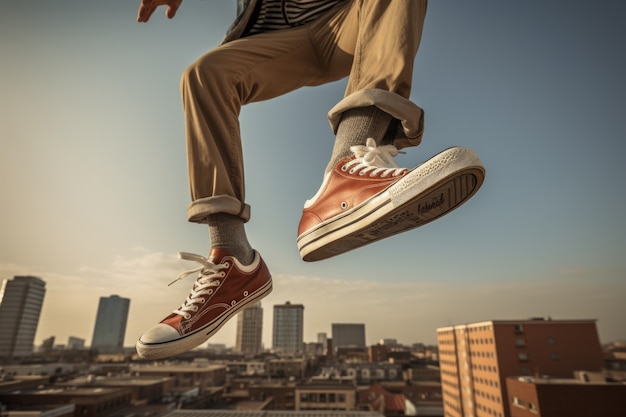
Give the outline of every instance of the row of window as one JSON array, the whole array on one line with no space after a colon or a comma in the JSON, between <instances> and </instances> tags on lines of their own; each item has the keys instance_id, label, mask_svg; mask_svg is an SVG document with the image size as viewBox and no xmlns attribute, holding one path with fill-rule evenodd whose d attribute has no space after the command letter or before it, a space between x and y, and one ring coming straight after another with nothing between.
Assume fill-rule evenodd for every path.
<instances>
[{"instance_id":1,"label":"row of window","mask_svg":"<svg viewBox=\"0 0 626 417\"><path fill-rule=\"evenodd\" d=\"M472 367L472 369L477 370L497 373L497 368L494 366L478 364L474 364L473 362Z\"/></svg>"},{"instance_id":2,"label":"row of window","mask_svg":"<svg viewBox=\"0 0 626 417\"><path fill-rule=\"evenodd\" d=\"M497 381L479 377L474 379L476 383L485 385L497 388L499 388L499 382Z\"/></svg>"},{"instance_id":3,"label":"row of window","mask_svg":"<svg viewBox=\"0 0 626 417\"><path fill-rule=\"evenodd\" d=\"M347 400L345 394L325 393L300 393L300 401L303 402L328 403L337 403L335 402L343 403Z\"/></svg>"},{"instance_id":4,"label":"row of window","mask_svg":"<svg viewBox=\"0 0 626 417\"><path fill-rule=\"evenodd\" d=\"M470 354L470 356L486 358L495 358L496 356L495 352L477 351L471 351Z\"/></svg>"},{"instance_id":5,"label":"row of window","mask_svg":"<svg viewBox=\"0 0 626 417\"><path fill-rule=\"evenodd\" d=\"M478 403L476 408L492 416L497 417L503 417L503 413L500 411L495 410L489 407L479 404Z\"/></svg>"},{"instance_id":6,"label":"row of window","mask_svg":"<svg viewBox=\"0 0 626 417\"><path fill-rule=\"evenodd\" d=\"M529 356L527 352L519 352L517 356L518 356L518 360L524 362L529 360ZM560 355L556 352L554 352L550 354L550 359L553 361L559 361L560 359Z\"/></svg>"}]
</instances>

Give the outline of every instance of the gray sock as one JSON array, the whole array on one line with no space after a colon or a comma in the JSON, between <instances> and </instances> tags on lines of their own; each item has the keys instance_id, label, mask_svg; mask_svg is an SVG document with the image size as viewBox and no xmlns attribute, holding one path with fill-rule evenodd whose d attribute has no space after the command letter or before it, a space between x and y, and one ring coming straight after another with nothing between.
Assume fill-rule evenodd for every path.
<instances>
[{"instance_id":1,"label":"gray sock","mask_svg":"<svg viewBox=\"0 0 626 417\"><path fill-rule=\"evenodd\" d=\"M357 145L365 145L367 138L373 138L377 144L380 144L388 130L392 117L375 106L367 106L348 110L342 116L338 129L330 161L326 168L326 173L332 170L341 159L352 154L349 147Z\"/></svg>"},{"instance_id":2,"label":"gray sock","mask_svg":"<svg viewBox=\"0 0 626 417\"><path fill-rule=\"evenodd\" d=\"M223 213L217 213L208 216L207 220L212 248L218 248L223 249L233 256L244 265L248 265L254 260L254 252L246 236L244 225L244 220L239 216Z\"/></svg>"}]
</instances>

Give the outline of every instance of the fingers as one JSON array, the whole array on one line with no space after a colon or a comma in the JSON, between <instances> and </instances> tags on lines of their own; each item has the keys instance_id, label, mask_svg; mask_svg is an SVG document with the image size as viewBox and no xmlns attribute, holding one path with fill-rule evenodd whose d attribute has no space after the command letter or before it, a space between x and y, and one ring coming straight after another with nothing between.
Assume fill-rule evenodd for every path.
<instances>
[{"instance_id":1,"label":"fingers","mask_svg":"<svg viewBox=\"0 0 626 417\"><path fill-rule=\"evenodd\" d=\"M165 13L167 18L172 19L175 15L183 0L142 0L138 12L137 21L140 22L148 22L148 21L158 6L167 5L167 9Z\"/></svg>"},{"instance_id":2,"label":"fingers","mask_svg":"<svg viewBox=\"0 0 626 417\"><path fill-rule=\"evenodd\" d=\"M140 5L138 12L137 21L140 22L147 22L153 13L156 9L157 5L153 0L143 0Z\"/></svg>"},{"instance_id":3,"label":"fingers","mask_svg":"<svg viewBox=\"0 0 626 417\"><path fill-rule=\"evenodd\" d=\"M168 7L166 11L166 16L170 19L172 19L175 15L182 2L182 0L175 0L171 2L170 2Z\"/></svg>"}]
</instances>

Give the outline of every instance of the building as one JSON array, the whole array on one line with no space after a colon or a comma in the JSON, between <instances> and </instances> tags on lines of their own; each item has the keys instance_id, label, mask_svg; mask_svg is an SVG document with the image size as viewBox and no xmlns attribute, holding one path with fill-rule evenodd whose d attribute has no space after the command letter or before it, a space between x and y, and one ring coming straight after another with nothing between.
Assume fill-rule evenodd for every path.
<instances>
[{"instance_id":1,"label":"building","mask_svg":"<svg viewBox=\"0 0 626 417\"><path fill-rule=\"evenodd\" d=\"M336 351L340 348L353 348L364 349L366 348L365 337L365 324L354 324L334 323L331 325L332 329L333 350Z\"/></svg>"},{"instance_id":2,"label":"building","mask_svg":"<svg viewBox=\"0 0 626 417\"><path fill-rule=\"evenodd\" d=\"M30 276L16 276L11 280L4 280L0 289L0 335L0 357L14 357L31 356L33 352L33 346L45 293L45 283L41 278Z\"/></svg>"},{"instance_id":3,"label":"building","mask_svg":"<svg viewBox=\"0 0 626 417\"><path fill-rule=\"evenodd\" d=\"M204 390L225 385L226 381L226 371L227 367L224 365L216 365L205 363L200 361L192 363L171 363L155 363L144 365L131 365L129 370L132 375L141 378L174 378L173 387L195 387Z\"/></svg>"},{"instance_id":4,"label":"building","mask_svg":"<svg viewBox=\"0 0 626 417\"><path fill-rule=\"evenodd\" d=\"M101 297L99 303L91 348L96 350L100 353L118 353L123 351L123 345L126 329L127 319L129 310L130 300L116 295L108 297Z\"/></svg>"},{"instance_id":5,"label":"building","mask_svg":"<svg viewBox=\"0 0 626 417\"><path fill-rule=\"evenodd\" d=\"M301 304L292 304L288 301L282 305L274 305L273 332L273 349L288 354L298 354L302 353L303 347L303 318L304 306Z\"/></svg>"},{"instance_id":6,"label":"building","mask_svg":"<svg viewBox=\"0 0 626 417\"><path fill-rule=\"evenodd\" d=\"M577 378L558 378L532 377L526 376L506 379L508 398L511 398L509 405L511 417L589 417L617 417L626 416L626 385L623 381L617 382L607 382L605 378L589 378L589 374L585 372L577 373Z\"/></svg>"},{"instance_id":7,"label":"building","mask_svg":"<svg viewBox=\"0 0 626 417\"><path fill-rule=\"evenodd\" d=\"M548 318L516 321L490 321L445 327L437 330L444 408L446 417L470 417L475 416L510 417L509 400L506 389L506 377L541 375L563 378L571 377L575 370L600 371L605 363L594 320L552 320Z\"/></svg>"},{"instance_id":8,"label":"building","mask_svg":"<svg viewBox=\"0 0 626 417\"><path fill-rule=\"evenodd\" d=\"M26 409L26 411L34 407L41 408L52 406L56 408L70 404L74 405L73 417L107 417L118 411L130 407L132 393L130 389L111 387L82 387L62 388L54 387L49 388L30 390L21 390L14 392L0 392L0 402L10 410L16 412Z\"/></svg>"},{"instance_id":9,"label":"building","mask_svg":"<svg viewBox=\"0 0 626 417\"><path fill-rule=\"evenodd\" d=\"M67 344L67 349L70 350L81 350L85 348L85 339L80 338L72 336L69 336Z\"/></svg>"},{"instance_id":10,"label":"building","mask_svg":"<svg viewBox=\"0 0 626 417\"><path fill-rule=\"evenodd\" d=\"M253 356L262 353L262 338L263 316L263 310L260 302L258 302L241 312L237 316L236 345L236 351L244 354Z\"/></svg>"},{"instance_id":11,"label":"building","mask_svg":"<svg viewBox=\"0 0 626 417\"><path fill-rule=\"evenodd\" d=\"M356 410L356 399L357 391L356 386L338 381L314 381L304 384L300 384L296 387L295 394L295 410L342 411L351 411Z\"/></svg>"}]
</instances>

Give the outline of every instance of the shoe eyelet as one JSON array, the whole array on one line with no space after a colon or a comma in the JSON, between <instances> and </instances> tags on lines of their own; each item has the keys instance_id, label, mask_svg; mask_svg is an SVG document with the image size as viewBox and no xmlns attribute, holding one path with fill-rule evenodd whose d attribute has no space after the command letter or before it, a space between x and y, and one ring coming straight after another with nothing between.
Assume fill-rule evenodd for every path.
<instances>
[{"instance_id":1,"label":"shoe eyelet","mask_svg":"<svg viewBox=\"0 0 626 417\"><path fill-rule=\"evenodd\" d=\"M191 318L191 314L187 313L185 313L184 316L185 319L188 320Z\"/></svg>"},{"instance_id":2,"label":"shoe eyelet","mask_svg":"<svg viewBox=\"0 0 626 417\"><path fill-rule=\"evenodd\" d=\"M248 291L244 291L243 295L245 296L243 297L247 297L249 294L249 292Z\"/></svg>"},{"instance_id":3,"label":"shoe eyelet","mask_svg":"<svg viewBox=\"0 0 626 417\"><path fill-rule=\"evenodd\" d=\"M214 292L213 291L212 289L208 289L207 292L208 295L210 295Z\"/></svg>"},{"instance_id":4,"label":"shoe eyelet","mask_svg":"<svg viewBox=\"0 0 626 417\"><path fill-rule=\"evenodd\" d=\"M364 176L365 175L365 171L360 171L358 175L360 176ZM370 177L372 176L370 173Z\"/></svg>"},{"instance_id":5,"label":"shoe eyelet","mask_svg":"<svg viewBox=\"0 0 626 417\"><path fill-rule=\"evenodd\" d=\"M348 203L344 201L342 201L340 205L342 210L344 210L348 208Z\"/></svg>"},{"instance_id":6,"label":"shoe eyelet","mask_svg":"<svg viewBox=\"0 0 626 417\"><path fill-rule=\"evenodd\" d=\"M349 173L352 174L353 174L357 171L354 169L350 169Z\"/></svg>"},{"instance_id":7,"label":"shoe eyelet","mask_svg":"<svg viewBox=\"0 0 626 417\"><path fill-rule=\"evenodd\" d=\"M227 268L231 265L230 264L229 262L225 262L223 265Z\"/></svg>"},{"instance_id":8,"label":"shoe eyelet","mask_svg":"<svg viewBox=\"0 0 626 417\"><path fill-rule=\"evenodd\" d=\"M206 302L205 298L198 298L197 301L202 304Z\"/></svg>"},{"instance_id":9,"label":"shoe eyelet","mask_svg":"<svg viewBox=\"0 0 626 417\"><path fill-rule=\"evenodd\" d=\"M193 305L192 307L192 311L197 312L199 308L198 307L197 305Z\"/></svg>"},{"instance_id":10,"label":"shoe eyelet","mask_svg":"<svg viewBox=\"0 0 626 417\"><path fill-rule=\"evenodd\" d=\"M348 168L347 165L343 165L341 168L342 171L345 172L349 169Z\"/></svg>"}]
</instances>

